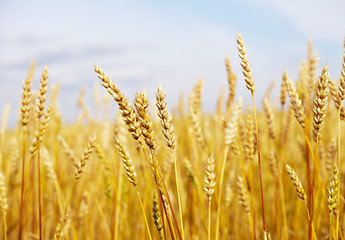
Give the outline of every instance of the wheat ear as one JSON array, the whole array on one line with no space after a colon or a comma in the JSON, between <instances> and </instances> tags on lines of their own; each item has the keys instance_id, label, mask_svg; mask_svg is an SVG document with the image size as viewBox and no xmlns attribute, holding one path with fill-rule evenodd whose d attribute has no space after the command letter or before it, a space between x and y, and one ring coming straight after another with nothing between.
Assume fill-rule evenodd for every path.
<instances>
[{"instance_id":1,"label":"wheat ear","mask_svg":"<svg viewBox=\"0 0 345 240\"><path fill-rule=\"evenodd\" d=\"M87 146L85 149L77 168L75 171L75 180L77 181L81 176L85 169L87 161L88 161L91 155L94 150L96 139L96 137L91 137Z\"/></svg>"},{"instance_id":2,"label":"wheat ear","mask_svg":"<svg viewBox=\"0 0 345 240\"><path fill-rule=\"evenodd\" d=\"M287 71L285 70L282 76L281 88L280 95L280 99L282 107L285 105L288 93L287 84Z\"/></svg>"},{"instance_id":3,"label":"wheat ear","mask_svg":"<svg viewBox=\"0 0 345 240\"><path fill-rule=\"evenodd\" d=\"M154 136L153 127L149 111L148 96L146 91L142 90L141 92L136 94L134 103L136 110L138 116L139 116L141 124L141 131L147 146L151 149L149 150L153 150L156 148L156 144Z\"/></svg>"},{"instance_id":4,"label":"wheat ear","mask_svg":"<svg viewBox=\"0 0 345 240\"><path fill-rule=\"evenodd\" d=\"M303 186L294 170L287 164L286 165L286 170L292 182L295 187L297 194L297 195L303 202L306 206L306 201L307 197L305 192Z\"/></svg>"},{"instance_id":5,"label":"wheat ear","mask_svg":"<svg viewBox=\"0 0 345 240\"><path fill-rule=\"evenodd\" d=\"M267 124L269 133L269 137L273 140L275 140L275 131L274 133L275 120L274 116L273 111L268 98L266 97L264 100L264 109L267 121Z\"/></svg>"},{"instance_id":6,"label":"wheat ear","mask_svg":"<svg viewBox=\"0 0 345 240\"><path fill-rule=\"evenodd\" d=\"M134 139L139 141L139 139L141 135L141 128L140 126L141 124L136 113L135 113L134 109L125 96L117 87L105 73L101 67L95 64L94 65L94 69L98 77L102 82L101 81L102 84L113 98L118 103L119 109L125 122L129 132L131 133Z\"/></svg>"},{"instance_id":7,"label":"wheat ear","mask_svg":"<svg viewBox=\"0 0 345 240\"><path fill-rule=\"evenodd\" d=\"M159 233L160 239L163 239L162 232L163 226L162 217L160 211L158 198L157 194L154 194L153 203L152 211L154 222L155 225Z\"/></svg>"},{"instance_id":8,"label":"wheat ear","mask_svg":"<svg viewBox=\"0 0 345 240\"><path fill-rule=\"evenodd\" d=\"M243 73L246 84L246 86L252 93L255 91L255 87L253 77L253 75L249 64L248 61L247 51L244 45L244 41L243 41L241 33L237 33L237 46L239 53L240 54L238 54L241 60L240 65L241 63L242 69L242 73Z\"/></svg>"},{"instance_id":9,"label":"wheat ear","mask_svg":"<svg viewBox=\"0 0 345 240\"><path fill-rule=\"evenodd\" d=\"M313 130L314 136L315 142L317 137L318 137L320 133L319 132L324 122L325 117L328 98L329 88L329 81L330 77L328 72L327 69L327 65L322 69L317 86L316 93L314 99L314 103L312 111L313 111L313 123L314 128Z\"/></svg>"},{"instance_id":10,"label":"wheat ear","mask_svg":"<svg viewBox=\"0 0 345 240\"><path fill-rule=\"evenodd\" d=\"M128 179L134 187L137 186L137 181L136 174L133 163L124 147L123 146L123 145L115 135L114 138L115 145L119 153L123 163Z\"/></svg>"},{"instance_id":11,"label":"wheat ear","mask_svg":"<svg viewBox=\"0 0 345 240\"><path fill-rule=\"evenodd\" d=\"M234 100L235 99L236 87L236 76L233 72L231 67L230 58L227 56L225 59L225 63L226 67L228 82L229 94L227 102L227 110L229 109L231 104Z\"/></svg>"},{"instance_id":12,"label":"wheat ear","mask_svg":"<svg viewBox=\"0 0 345 240\"><path fill-rule=\"evenodd\" d=\"M165 92L161 86L159 86L157 90L156 97L156 106L158 110L158 115L161 120L162 132L165 138L165 143L173 152L176 147L176 142L173 125L171 123L172 117L169 113L167 109L166 99L166 95Z\"/></svg>"},{"instance_id":13,"label":"wheat ear","mask_svg":"<svg viewBox=\"0 0 345 240\"><path fill-rule=\"evenodd\" d=\"M251 214L251 210L249 200L249 196L248 191L244 183L244 179L242 177L238 177L237 182L238 192L238 196L240 204L244 209L245 211L248 216Z\"/></svg>"},{"instance_id":14,"label":"wheat ear","mask_svg":"<svg viewBox=\"0 0 345 240\"><path fill-rule=\"evenodd\" d=\"M302 101L300 100L295 88L289 76L286 73L287 82L287 86L288 92L290 99L292 107L294 111L295 116L297 120L304 129L305 127L305 120L304 109L302 105Z\"/></svg>"},{"instance_id":15,"label":"wheat ear","mask_svg":"<svg viewBox=\"0 0 345 240\"><path fill-rule=\"evenodd\" d=\"M208 198L208 211L209 215L208 228L208 239L210 240L211 238L211 203L212 195L214 194L215 180L215 175L216 177L215 170L215 160L213 156L211 156L208 158L207 165L205 179L205 184L204 189Z\"/></svg>"},{"instance_id":16,"label":"wheat ear","mask_svg":"<svg viewBox=\"0 0 345 240\"><path fill-rule=\"evenodd\" d=\"M329 182L328 193L328 203L330 215L333 213L335 215L337 215L338 203L338 194L339 176L339 171L337 167L337 165L334 165L331 182Z\"/></svg>"}]
</instances>

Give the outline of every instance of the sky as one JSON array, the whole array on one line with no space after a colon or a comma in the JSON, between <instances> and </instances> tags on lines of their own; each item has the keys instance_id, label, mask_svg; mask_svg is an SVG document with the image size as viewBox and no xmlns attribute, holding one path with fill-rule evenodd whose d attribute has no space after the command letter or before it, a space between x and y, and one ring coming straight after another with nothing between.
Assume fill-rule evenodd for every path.
<instances>
[{"instance_id":1,"label":"sky","mask_svg":"<svg viewBox=\"0 0 345 240\"><path fill-rule=\"evenodd\" d=\"M307 41L312 38L315 51L320 58L317 71L327 63L332 78L336 79L340 75L345 31L345 1L295 0L284 1L274 0L252 0L232 1L228 0L150 1L69 1L65 0L53 1L38 1L0 0L0 115L8 102L11 106L10 122L15 122L18 116L23 84L31 61L35 60L36 64L33 88L37 90L43 65L48 65L49 85L60 84L59 106L65 121L74 121L78 116L77 100L81 87L85 87L85 101L94 113L94 87L97 83L102 97L106 94L93 70L93 63L100 65L122 91L132 101L136 92L144 88L148 91L151 101L158 86L162 85L166 89L168 106L172 109L177 103L182 93L187 98L189 92L200 77L204 77L204 84L202 101L204 110L210 112L215 110L216 102L221 91L228 95L227 81L224 60L229 55L234 72L237 76L237 97L242 96L245 102L250 103L251 96L245 85L241 71L236 45L236 33L241 32L247 49L256 87L255 96L256 102L260 103L271 81L276 83L271 98L274 102L278 96L282 72L286 69L294 80L298 77L298 68L301 61L307 57ZM114 110L117 104L111 103Z\"/></svg>"}]
</instances>

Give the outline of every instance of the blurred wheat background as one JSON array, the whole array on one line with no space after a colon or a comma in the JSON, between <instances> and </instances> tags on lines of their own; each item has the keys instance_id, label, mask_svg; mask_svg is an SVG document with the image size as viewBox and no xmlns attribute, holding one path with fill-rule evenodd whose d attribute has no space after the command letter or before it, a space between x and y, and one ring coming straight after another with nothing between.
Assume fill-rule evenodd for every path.
<instances>
[{"instance_id":1,"label":"blurred wheat background","mask_svg":"<svg viewBox=\"0 0 345 240\"><path fill-rule=\"evenodd\" d=\"M342 105L345 97L344 3L340 1L325 5L320 1L292 2L286 3L247 1L239 3L228 1L162 4L158 2L126 3L59 2L59 3L4 1L0 3L0 29L3 33L0 39L0 110L2 114L0 137L0 236L4 239L292 239L343 239L345 235L345 199L343 148L345 111Z\"/></svg>"}]
</instances>

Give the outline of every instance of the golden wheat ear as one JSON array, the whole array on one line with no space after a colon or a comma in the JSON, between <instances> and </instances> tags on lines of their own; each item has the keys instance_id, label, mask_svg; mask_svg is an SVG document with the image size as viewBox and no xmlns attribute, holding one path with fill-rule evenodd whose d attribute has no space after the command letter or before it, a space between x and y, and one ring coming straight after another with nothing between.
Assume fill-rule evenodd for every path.
<instances>
[{"instance_id":1,"label":"golden wheat ear","mask_svg":"<svg viewBox=\"0 0 345 240\"><path fill-rule=\"evenodd\" d=\"M328 102L329 84L330 78L327 65L322 69L320 78L319 79L316 90L316 93L313 102L314 104L312 109L313 113L313 131L315 142L316 140L320 133L320 130L324 122L326 114L326 109Z\"/></svg>"},{"instance_id":2,"label":"golden wheat ear","mask_svg":"<svg viewBox=\"0 0 345 240\"><path fill-rule=\"evenodd\" d=\"M286 170L292 182L295 187L297 194L297 195L303 202L306 206L306 201L307 197L302 184L298 177L293 168L291 168L287 163L286 166Z\"/></svg>"},{"instance_id":3,"label":"golden wheat ear","mask_svg":"<svg viewBox=\"0 0 345 240\"><path fill-rule=\"evenodd\" d=\"M297 120L304 129L305 127L305 118L304 109L302 103L302 101L300 100L295 88L290 77L286 74L287 84L288 96L289 94L291 104L294 111L295 116Z\"/></svg>"},{"instance_id":4,"label":"golden wheat ear","mask_svg":"<svg viewBox=\"0 0 345 240\"><path fill-rule=\"evenodd\" d=\"M139 141L140 143L141 129L141 123L133 107L129 102L127 98L112 81L105 73L101 67L95 64L94 65L94 70L96 73L97 77L101 80L101 84L105 87L108 92L113 98L117 103L122 116L128 130L131 134L134 139Z\"/></svg>"},{"instance_id":5,"label":"golden wheat ear","mask_svg":"<svg viewBox=\"0 0 345 240\"><path fill-rule=\"evenodd\" d=\"M162 131L163 134L165 138L165 143L173 152L176 147L176 142L173 125L171 123L172 117L169 113L167 109L166 96L165 92L161 86L159 86L156 93L156 106L158 110L158 115L161 121Z\"/></svg>"},{"instance_id":6,"label":"golden wheat ear","mask_svg":"<svg viewBox=\"0 0 345 240\"><path fill-rule=\"evenodd\" d=\"M246 87L253 93L255 90L255 88L253 76L248 60L248 57L246 48L245 48L243 39L241 33L237 33L237 47L239 52L238 56L239 55L241 61L240 63L242 67L242 70L246 84Z\"/></svg>"},{"instance_id":7,"label":"golden wheat ear","mask_svg":"<svg viewBox=\"0 0 345 240\"><path fill-rule=\"evenodd\" d=\"M205 182L204 189L208 198L211 199L213 194L214 194L215 180L216 175L215 170L215 159L212 155L208 158L207 165L205 178Z\"/></svg>"}]
</instances>

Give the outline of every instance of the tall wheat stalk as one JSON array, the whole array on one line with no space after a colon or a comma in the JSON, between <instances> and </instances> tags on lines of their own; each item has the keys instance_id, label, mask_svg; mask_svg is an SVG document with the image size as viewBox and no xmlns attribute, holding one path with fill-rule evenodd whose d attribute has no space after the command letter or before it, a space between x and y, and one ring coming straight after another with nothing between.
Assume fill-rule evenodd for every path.
<instances>
[{"instance_id":1,"label":"tall wheat stalk","mask_svg":"<svg viewBox=\"0 0 345 240\"><path fill-rule=\"evenodd\" d=\"M343 51L343 57L341 73L340 79L339 83L338 94L340 101L337 102L341 103L345 98L345 40L344 38ZM338 175L339 175L337 181L341 182L341 168L340 161L341 157L340 146L341 136L340 138L341 129L340 125L341 111L343 108L340 103L339 105L338 112L338 153L337 164L340 171ZM339 225L340 207L339 208L340 200L340 185L337 190L338 192L337 194L338 210L336 222L336 240L338 240ZM345 216L344 218L344 224L345 222ZM345 235L345 231L344 229L344 233Z\"/></svg>"},{"instance_id":2,"label":"tall wheat stalk","mask_svg":"<svg viewBox=\"0 0 345 240\"><path fill-rule=\"evenodd\" d=\"M172 117L169 113L167 109L167 105L165 100L166 96L166 95L162 87L157 88L156 99L156 104L158 111L158 116L159 116L161 120L162 132L165 138L165 142L167 146L171 151L173 156L175 176L176 185L176 189L178 200L180 220L181 227L181 231L182 239L184 239L184 235L183 216L181 200L180 193L180 189L178 169L175 151L176 146L175 139L174 129L172 124L171 123Z\"/></svg>"},{"instance_id":3,"label":"tall wheat stalk","mask_svg":"<svg viewBox=\"0 0 345 240\"><path fill-rule=\"evenodd\" d=\"M19 215L19 224L18 239L22 239L22 233L23 217L24 197L25 175L25 167L26 147L25 145L26 139L27 123L28 125L31 109L30 103L31 101L31 85L34 71L35 63L33 62L32 61L29 71L28 75L25 81L23 86L23 90L21 108L21 122L23 127L22 140L22 171L21 192L21 197Z\"/></svg>"},{"instance_id":4,"label":"tall wheat stalk","mask_svg":"<svg viewBox=\"0 0 345 240\"><path fill-rule=\"evenodd\" d=\"M316 173L319 174L318 165L319 167L318 151L320 132L320 130L324 122L325 117L328 98L330 76L327 70L327 65L321 70L321 75L318 82L314 99L314 104L312 109L313 113L313 130L314 138L316 142L314 163L313 170L312 184L311 193L311 209L310 214L311 222L313 222L314 208L313 209L314 202L315 180Z\"/></svg>"},{"instance_id":5,"label":"tall wheat stalk","mask_svg":"<svg viewBox=\"0 0 345 240\"><path fill-rule=\"evenodd\" d=\"M38 131L37 152L37 156L38 162L37 160L38 176L38 185L39 217L39 239L41 240L42 238L42 211L41 186L41 176L40 161L40 157L41 127L41 117L44 115L45 103L47 97L47 93L48 87L47 88L48 80L47 82L48 75L48 71L46 66L44 66L40 83L39 90L37 107L38 121Z\"/></svg>"},{"instance_id":6,"label":"tall wheat stalk","mask_svg":"<svg viewBox=\"0 0 345 240\"><path fill-rule=\"evenodd\" d=\"M254 117L256 132L257 151L258 161L259 172L260 184L260 189L261 203L262 215L263 231L265 235L267 231L265 219L264 200L263 190L262 183L261 157L260 152L260 145L258 129L257 116L255 104L254 94L255 88L253 76L250 66L248 62L248 58L246 49L244 45L244 42L240 33L237 33L237 47L239 51L239 56L241 60L242 71L246 83L246 87L251 91L252 100L253 104Z\"/></svg>"}]
</instances>

